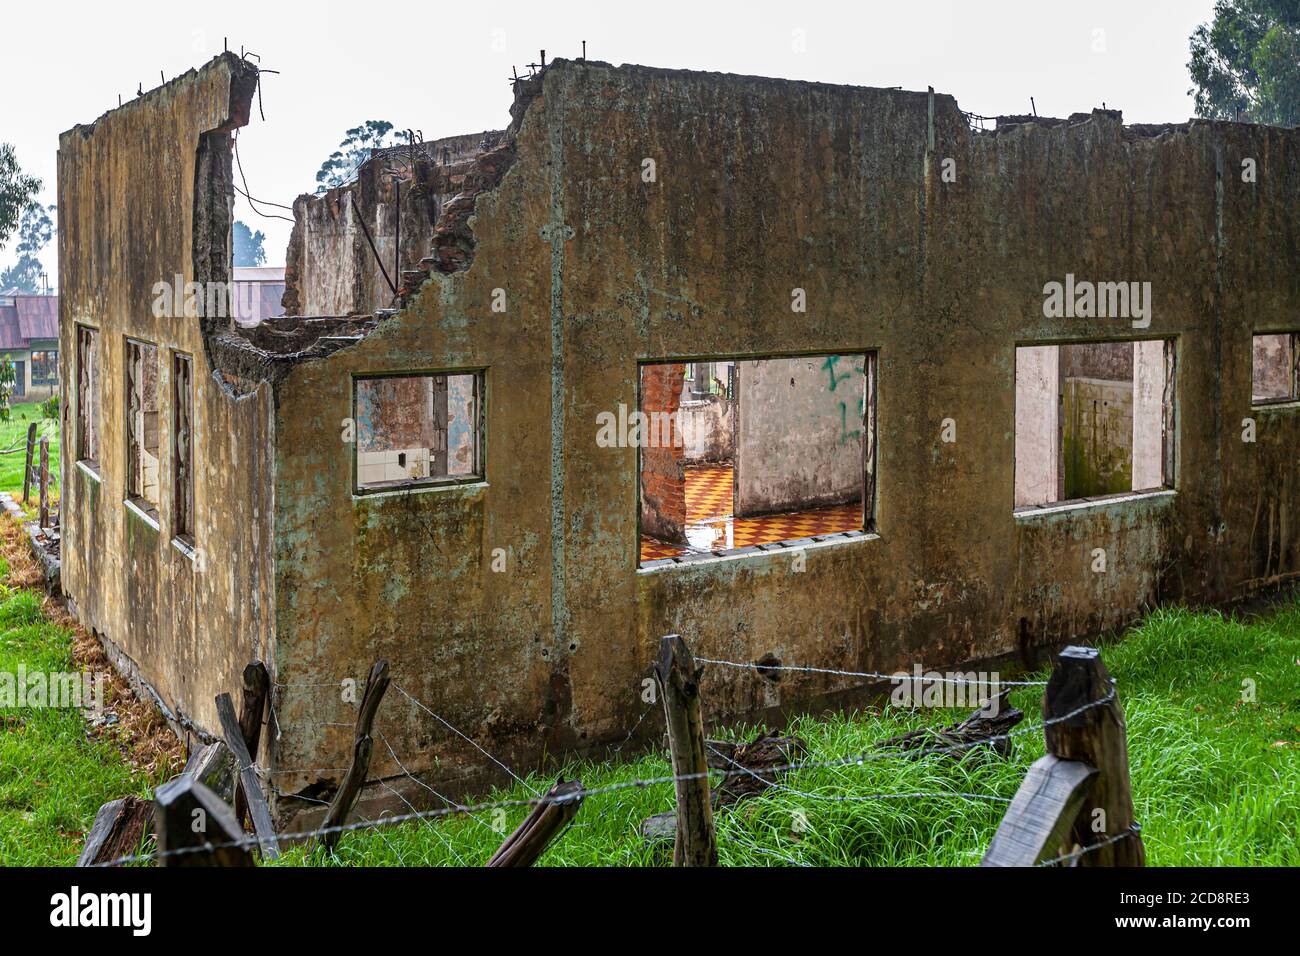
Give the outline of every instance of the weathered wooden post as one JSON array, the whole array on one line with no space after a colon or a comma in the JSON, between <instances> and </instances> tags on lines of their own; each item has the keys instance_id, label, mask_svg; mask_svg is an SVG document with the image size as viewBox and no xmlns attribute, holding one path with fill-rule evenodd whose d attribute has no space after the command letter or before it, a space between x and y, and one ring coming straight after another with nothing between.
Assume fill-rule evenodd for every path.
<instances>
[{"instance_id":1,"label":"weathered wooden post","mask_svg":"<svg viewBox=\"0 0 1300 956\"><path fill-rule=\"evenodd\" d=\"M334 828L343 826L352 810L364 784L368 771L373 748L371 733L375 714L390 681L388 661L380 660L374 664L367 680L357 719L352 760L348 771L326 814L321 828L327 831L320 836L321 844L332 853L342 832Z\"/></svg>"},{"instance_id":2,"label":"weathered wooden post","mask_svg":"<svg viewBox=\"0 0 1300 956\"><path fill-rule=\"evenodd\" d=\"M234 756L238 770L237 790L242 790L246 801L262 853L272 859L279 857L279 847L268 805L257 776L254 759L250 754L235 714L233 702L228 692L216 696L216 706L226 744Z\"/></svg>"},{"instance_id":3,"label":"weathered wooden post","mask_svg":"<svg viewBox=\"0 0 1300 956\"><path fill-rule=\"evenodd\" d=\"M576 815L582 803L582 783L577 780L567 782L559 780L494 854L486 867L527 867L532 865L547 847L568 825Z\"/></svg>"},{"instance_id":4,"label":"weathered wooden post","mask_svg":"<svg viewBox=\"0 0 1300 956\"><path fill-rule=\"evenodd\" d=\"M260 661L254 661L245 667L242 676L242 698L239 719L240 730L250 755L255 759L259 751L261 731L270 682L266 666ZM242 788L236 788L235 815L242 825L247 817L248 806Z\"/></svg>"},{"instance_id":5,"label":"weathered wooden post","mask_svg":"<svg viewBox=\"0 0 1300 956\"><path fill-rule=\"evenodd\" d=\"M33 459L36 443L37 422L32 422L28 427L25 452L25 462L23 486L23 504L28 506L30 499L30 493L33 471Z\"/></svg>"},{"instance_id":6,"label":"weathered wooden post","mask_svg":"<svg viewBox=\"0 0 1300 956\"><path fill-rule=\"evenodd\" d=\"M697 668L686 642L678 634L663 637L654 670L663 700L674 776L681 778L675 782L677 810L674 866L717 866L716 837L712 815L706 746L698 681L703 668Z\"/></svg>"},{"instance_id":7,"label":"weathered wooden post","mask_svg":"<svg viewBox=\"0 0 1300 956\"><path fill-rule=\"evenodd\" d=\"M191 777L180 776L159 786L155 792L154 807L154 830L157 836L159 866L175 867L190 866L217 866L246 867L255 865L248 849L242 842L246 837L228 805L201 783ZM189 850L170 856L173 850Z\"/></svg>"},{"instance_id":8,"label":"weathered wooden post","mask_svg":"<svg viewBox=\"0 0 1300 956\"><path fill-rule=\"evenodd\" d=\"M1114 836L1123 838L1079 856L1079 865L1092 867L1145 866L1144 845L1135 825L1123 711L1114 684L1096 648L1069 646L1060 653L1044 695L1043 716L1045 721L1061 718L1095 701L1109 699L1059 722L1047 724L1044 729L1047 752L1063 760L1080 761L1097 769L1098 775L1081 804L1073 827L1072 840L1082 848Z\"/></svg>"},{"instance_id":9,"label":"weathered wooden post","mask_svg":"<svg viewBox=\"0 0 1300 956\"><path fill-rule=\"evenodd\" d=\"M39 503L39 528L44 529L48 526L49 512L49 499L48 495L49 475L49 442L48 437L42 437L40 441Z\"/></svg>"}]
</instances>

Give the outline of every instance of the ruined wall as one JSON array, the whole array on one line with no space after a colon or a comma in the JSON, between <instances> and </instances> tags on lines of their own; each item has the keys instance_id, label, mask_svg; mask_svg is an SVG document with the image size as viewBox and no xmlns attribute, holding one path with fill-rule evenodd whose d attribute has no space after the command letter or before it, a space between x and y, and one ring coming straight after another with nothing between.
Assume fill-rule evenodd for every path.
<instances>
[{"instance_id":1,"label":"ruined wall","mask_svg":"<svg viewBox=\"0 0 1300 956\"><path fill-rule=\"evenodd\" d=\"M381 150L361 166L354 182L319 195L300 195L294 203L294 227L287 256L284 307L288 315L317 316L354 315L392 306L394 297L389 281L402 287L404 271L413 269L427 253L444 202L459 192L476 155L499 142L502 132L490 131ZM401 254L397 255L399 214Z\"/></svg>"},{"instance_id":2,"label":"ruined wall","mask_svg":"<svg viewBox=\"0 0 1300 956\"><path fill-rule=\"evenodd\" d=\"M951 96L556 61L523 118L514 165L498 186L476 198L474 259L468 270L434 278L407 308L356 345L293 368L277 388L277 665L288 681L360 676L377 656L392 660L394 681L508 761L623 739L642 711L641 684L662 634L683 633L701 656L879 670L984 658L1120 626L1157 599L1224 600L1297 573L1298 408L1250 409L1251 329L1292 328L1300 295L1299 133L1234 124L1127 130L1113 113L973 135ZM876 350L878 355L877 534L808 545L801 574L780 551L709 557L638 572L638 449L598 445L596 415L637 404L638 361ZM1014 514L1015 346L1167 336L1177 339L1178 491ZM353 375L383 370L487 368L487 481L454 488L353 498L349 447L338 439ZM774 683L744 671L706 673L709 721L781 707L807 708L853 694L852 684L829 675L789 675ZM282 697L282 768L338 767L350 743L351 710L306 689ZM1154 318L1141 332L1115 319L1045 319L1042 288L1066 276L1153 282ZM378 723L409 768L455 778L486 761L392 691ZM1243 185L1233 175L1244 155L1260 160L1260 183ZM329 776L285 773L286 788L326 786ZM1259 421L1259 441L1243 444L1238 423L1249 414ZM507 289L509 312L490 312L492 289ZM806 289L807 313L791 313L791 289ZM1093 573L1093 549L1107 550L1108 573ZM955 159L956 183L940 180L942 159ZM376 772L398 773L386 752L376 754ZM956 421L956 442L940 441L943 419ZM643 159L656 159L657 180L642 180Z\"/></svg>"},{"instance_id":3,"label":"ruined wall","mask_svg":"<svg viewBox=\"0 0 1300 956\"><path fill-rule=\"evenodd\" d=\"M181 273L187 281L222 280L221 265L229 263L229 189L222 187L229 161L218 154L233 128L246 122L256 77L252 67L226 54L59 138L60 380L76 383L76 324L98 327L101 382L99 472L75 462L76 388L66 388L61 442L63 586L80 618L106 641L116 664L154 687L180 722L216 729L214 694L237 690L243 665L270 652L273 595L270 559L270 387L264 386L236 401L212 375L199 318L154 318L154 284ZM126 337L158 345L159 514L156 522L127 504ZM193 462L196 552L175 541L173 461L173 354L190 354L194 364Z\"/></svg>"}]
</instances>

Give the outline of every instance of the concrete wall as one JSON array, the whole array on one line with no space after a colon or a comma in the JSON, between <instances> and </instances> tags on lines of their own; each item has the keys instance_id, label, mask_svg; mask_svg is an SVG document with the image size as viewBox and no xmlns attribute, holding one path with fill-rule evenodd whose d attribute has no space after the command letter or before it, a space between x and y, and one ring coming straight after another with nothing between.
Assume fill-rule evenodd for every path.
<instances>
[{"instance_id":1,"label":"concrete wall","mask_svg":"<svg viewBox=\"0 0 1300 956\"><path fill-rule=\"evenodd\" d=\"M276 671L285 685L278 699L277 785L326 791L346 763L355 711L327 684L389 658L397 685L511 764L622 741L645 709L641 687L662 634L683 633L701 656L882 671L990 657L1120 626L1149 604L1180 597L1220 602L1300 573L1300 421L1294 408L1257 410L1258 442L1242 443L1238 424L1250 410L1251 331L1292 328L1300 295L1300 133L1231 123L1127 129L1109 112L1050 128L1031 123L974 135L951 96L555 61L522 117L513 166L473 207L474 259L466 270L434 275L401 313L329 356L280 365L275 378ZM714 355L837 354L878 352L877 533L809 546L799 574L785 553L753 552L638 570L638 448L598 444L597 414L637 406L639 364ZM1042 288L1068 274L1152 281L1156 308L1146 336L1177 339L1177 492L1014 514L1016 347L1132 335L1114 320L1044 318ZM339 439L357 373L486 368L486 481L453 488L353 497L351 446ZM833 675L788 675L775 684L742 670L711 670L706 678L707 721L851 700L860 689ZM376 723L410 770L462 782L497 771L399 692L390 691ZM1242 185L1233 176L1243 155L1260 159L1259 183ZM372 775L402 773L385 748L377 748ZM493 288L508 289L509 316L491 313ZM121 538L101 550L123 578ZM793 287L806 289L808 311L791 313ZM954 158L957 182L940 180L941 159ZM1107 549L1108 573L1091 570L1096 547ZM657 181L642 181L643 158L657 158ZM956 442L940 441L944 418L956 421ZM101 521L121 513L106 493Z\"/></svg>"},{"instance_id":2,"label":"concrete wall","mask_svg":"<svg viewBox=\"0 0 1300 956\"><path fill-rule=\"evenodd\" d=\"M112 659L129 673L153 686L180 721L216 730L214 695L239 688L240 671L252 658L269 658L272 622L270 388L264 384L242 399L235 399L211 373L200 319L152 317L153 284L181 273L187 282L225 278L212 272L212 249L229 261L229 187L221 188L223 161L203 146L228 149L228 131L246 121L253 88L252 68L227 54L59 138L60 375L63 382L76 383L76 324L100 328L100 454L98 474L74 461L77 388L64 388L62 443L62 583L80 618L106 642ZM126 337L159 345L160 515L155 523L127 504ZM194 361L194 474L196 554L174 544L172 460L172 350L188 353Z\"/></svg>"},{"instance_id":3,"label":"concrete wall","mask_svg":"<svg viewBox=\"0 0 1300 956\"><path fill-rule=\"evenodd\" d=\"M861 498L864 484L863 429L865 385L863 356L821 356L738 362L735 514L739 516L793 510L852 501Z\"/></svg>"},{"instance_id":4,"label":"concrete wall","mask_svg":"<svg viewBox=\"0 0 1300 956\"><path fill-rule=\"evenodd\" d=\"M483 145L495 144L499 131L449 137L417 145L412 152L404 147L383 149L359 169L356 181L320 196L303 194L294 203L295 224L286 260L284 306L288 314L306 316L345 316L393 306L394 297L388 281L402 285L402 271L413 268L427 251L443 202L455 196L463 184L465 174ZM401 257L396 256L400 219Z\"/></svg>"},{"instance_id":5,"label":"concrete wall","mask_svg":"<svg viewBox=\"0 0 1300 956\"><path fill-rule=\"evenodd\" d=\"M683 400L679 410L679 418L685 449L685 461L690 462L732 462L735 452L736 403L720 395L712 395L703 400Z\"/></svg>"},{"instance_id":6,"label":"concrete wall","mask_svg":"<svg viewBox=\"0 0 1300 956\"><path fill-rule=\"evenodd\" d=\"M885 670L987 657L1124 624L1149 603L1178 596L1221 601L1298 571L1299 421L1292 410L1260 412L1260 441L1243 445L1236 425L1249 408L1251 329L1292 323L1300 288L1300 230L1289 210L1300 183L1300 133L1235 124L1198 123L1151 135L1102 112L1068 127L1025 126L976 136L948 96L557 61L523 119L514 166L475 207L476 255L468 271L435 278L405 311L355 346L293 369L279 387L277 419L295 451L277 460L278 621L281 673L306 681L331 671L360 675L377 655L393 660L395 680L498 754L518 758L623 739L644 707L639 689L661 634L682 632L704 656ZM742 554L637 572L637 449L597 445L596 414L636 406L638 362L700 356L872 351L879 352L878 534L811 548L801 575L782 554ZM1015 346L1132 335L1113 320L1043 318L1042 287L1069 274L1152 280L1156 304L1148 337L1177 337L1179 420L1178 493L1014 515ZM349 495L348 454L332 427L347 411L350 374L415 367L487 366L487 482L469 487L358 502ZM825 675L789 676L777 684L722 670L707 676L709 719L842 699L853 688ZM454 776L489 767L398 698L379 723L410 766ZM337 767L350 736L307 722L333 719L286 695L284 767ZM1216 183L1243 155L1269 158L1259 184ZM490 314L491 289L508 287L513 322ZM956 158L958 182L940 182L939 158ZM806 288L808 312L791 313L791 288ZM658 158L658 182L641 181L642 158ZM1092 573L1093 548L1107 549L1108 574ZM945 417L956 419L957 442L939 441ZM509 553L507 572L490 570L496 548Z\"/></svg>"}]
</instances>

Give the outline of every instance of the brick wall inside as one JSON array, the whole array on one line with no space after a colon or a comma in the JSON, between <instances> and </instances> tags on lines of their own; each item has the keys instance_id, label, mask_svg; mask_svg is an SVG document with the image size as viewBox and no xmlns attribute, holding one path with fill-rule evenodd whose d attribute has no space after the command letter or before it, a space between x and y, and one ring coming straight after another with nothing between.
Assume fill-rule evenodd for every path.
<instances>
[{"instance_id":1,"label":"brick wall inside","mask_svg":"<svg viewBox=\"0 0 1300 956\"><path fill-rule=\"evenodd\" d=\"M641 374L641 412L646 416L649 438L642 437L640 484L641 531L665 541L685 541L685 526L686 518L684 469L685 449L679 430L677 417L685 375L685 364L644 365ZM655 413L667 413L672 420L671 441L660 441L660 428L648 429Z\"/></svg>"}]
</instances>

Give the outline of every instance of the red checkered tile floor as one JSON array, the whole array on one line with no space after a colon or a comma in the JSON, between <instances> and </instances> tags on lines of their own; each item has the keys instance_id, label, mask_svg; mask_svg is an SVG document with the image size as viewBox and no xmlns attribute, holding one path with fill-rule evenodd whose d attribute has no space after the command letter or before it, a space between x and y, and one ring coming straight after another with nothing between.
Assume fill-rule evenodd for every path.
<instances>
[{"instance_id":1,"label":"red checkered tile floor","mask_svg":"<svg viewBox=\"0 0 1300 956\"><path fill-rule=\"evenodd\" d=\"M676 556L694 552L720 550L860 529L863 525L860 502L783 514L738 518L732 517L733 495L733 469L727 465L704 465L686 467L687 546L668 543L642 535L639 560L645 561Z\"/></svg>"}]
</instances>

